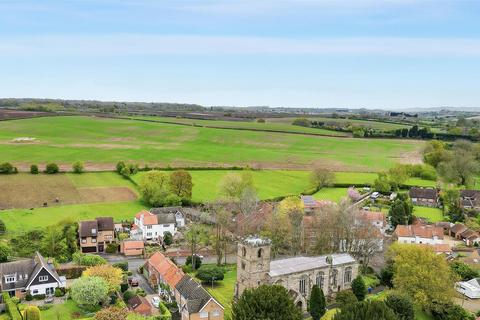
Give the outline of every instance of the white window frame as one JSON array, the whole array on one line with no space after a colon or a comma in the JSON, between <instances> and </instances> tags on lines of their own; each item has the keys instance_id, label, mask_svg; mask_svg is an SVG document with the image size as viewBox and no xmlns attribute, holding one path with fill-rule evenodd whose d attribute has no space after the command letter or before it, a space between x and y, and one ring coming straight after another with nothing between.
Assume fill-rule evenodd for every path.
<instances>
[{"instance_id":1,"label":"white window frame","mask_svg":"<svg viewBox=\"0 0 480 320\"><path fill-rule=\"evenodd\" d=\"M5 283L12 283L16 282L16 276L14 275L6 275L5 278Z\"/></svg>"},{"instance_id":2,"label":"white window frame","mask_svg":"<svg viewBox=\"0 0 480 320\"><path fill-rule=\"evenodd\" d=\"M220 316L220 310L216 309L214 311L213 309L212 315L213 317L217 317Z\"/></svg>"},{"instance_id":3,"label":"white window frame","mask_svg":"<svg viewBox=\"0 0 480 320\"><path fill-rule=\"evenodd\" d=\"M43 275L45 276L39 276L39 282L44 282L48 281L48 275Z\"/></svg>"},{"instance_id":4,"label":"white window frame","mask_svg":"<svg viewBox=\"0 0 480 320\"><path fill-rule=\"evenodd\" d=\"M207 318L209 317L209 313L207 311L203 311L201 312L200 313L200 318Z\"/></svg>"}]
</instances>

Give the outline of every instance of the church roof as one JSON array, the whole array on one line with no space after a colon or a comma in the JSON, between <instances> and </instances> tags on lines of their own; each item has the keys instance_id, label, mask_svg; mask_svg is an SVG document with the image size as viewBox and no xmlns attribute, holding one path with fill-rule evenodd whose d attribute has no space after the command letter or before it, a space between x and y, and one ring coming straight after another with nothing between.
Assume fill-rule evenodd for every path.
<instances>
[{"instance_id":1,"label":"church roof","mask_svg":"<svg viewBox=\"0 0 480 320\"><path fill-rule=\"evenodd\" d=\"M325 267L329 267L330 265L327 261L328 256L333 258L332 265L335 266L351 263L356 263L355 259L349 254L333 254L331 255L327 255L312 257L296 257L284 259L276 260L270 262L270 269L269 276L273 277L305 271Z\"/></svg>"}]
</instances>

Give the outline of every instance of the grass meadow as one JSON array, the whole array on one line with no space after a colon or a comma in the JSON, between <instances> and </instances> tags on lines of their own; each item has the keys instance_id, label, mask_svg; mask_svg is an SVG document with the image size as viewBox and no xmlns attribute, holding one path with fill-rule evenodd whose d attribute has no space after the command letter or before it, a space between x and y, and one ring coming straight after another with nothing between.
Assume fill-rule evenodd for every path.
<instances>
[{"instance_id":1,"label":"grass meadow","mask_svg":"<svg viewBox=\"0 0 480 320\"><path fill-rule=\"evenodd\" d=\"M249 131L206 128L130 120L77 116L64 116L5 121L0 127L0 153L2 161L9 161L25 171L32 163L43 164L56 161L68 170L72 163L78 160L85 162L87 169L112 169L117 161L131 161L143 164L166 166L218 166L249 165L255 168L288 169L309 169L312 163L319 164L335 171L348 171L373 172L389 168L399 161L418 161L422 142L390 139L360 139ZM16 143L12 140L21 137L35 138L36 142L26 143Z\"/></svg>"},{"instance_id":2,"label":"grass meadow","mask_svg":"<svg viewBox=\"0 0 480 320\"><path fill-rule=\"evenodd\" d=\"M413 214L417 217L425 218L431 222L436 222L445 220L444 219L443 214L441 209L437 208L426 207L420 206L414 206Z\"/></svg>"}]
</instances>

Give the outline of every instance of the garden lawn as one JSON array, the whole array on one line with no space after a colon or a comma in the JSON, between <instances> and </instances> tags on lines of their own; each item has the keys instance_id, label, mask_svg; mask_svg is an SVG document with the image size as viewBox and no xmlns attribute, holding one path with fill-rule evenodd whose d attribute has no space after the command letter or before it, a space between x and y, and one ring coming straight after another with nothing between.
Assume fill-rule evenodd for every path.
<instances>
[{"instance_id":1,"label":"garden lawn","mask_svg":"<svg viewBox=\"0 0 480 320\"><path fill-rule=\"evenodd\" d=\"M207 128L121 119L114 119L79 116L60 116L4 121L0 127L0 154L3 161L8 161L26 171L33 162L42 166L48 162L56 162L69 170L75 161L84 161L87 169L113 169L118 161L131 161L143 164L178 167L197 166L242 166L249 165L253 167L270 168L307 169L314 163L319 163L335 171L374 171L385 170L401 160L419 160L423 142L406 140L388 139L360 139L237 130ZM29 137L37 139L32 143L15 143L11 141L19 137Z\"/></svg>"},{"instance_id":2,"label":"garden lawn","mask_svg":"<svg viewBox=\"0 0 480 320\"><path fill-rule=\"evenodd\" d=\"M322 320L332 320L334 316L339 310L339 308L333 308L335 309L331 309L327 311L321 319Z\"/></svg>"},{"instance_id":3,"label":"garden lawn","mask_svg":"<svg viewBox=\"0 0 480 320\"><path fill-rule=\"evenodd\" d=\"M437 208L424 207L420 206L414 206L413 214L417 217L425 218L429 220L431 223L436 222L444 220L443 214L441 209Z\"/></svg>"},{"instance_id":4,"label":"garden lawn","mask_svg":"<svg viewBox=\"0 0 480 320\"><path fill-rule=\"evenodd\" d=\"M347 197L347 192L348 188L324 188L319 191L313 195L314 198L318 200L329 200L335 202L339 202L342 198Z\"/></svg>"},{"instance_id":5,"label":"garden lawn","mask_svg":"<svg viewBox=\"0 0 480 320\"><path fill-rule=\"evenodd\" d=\"M65 320L82 319L92 319L94 318L83 312L83 310L78 307L72 300L68 300L62 304L54 304L51 308L47 310L41 311L41 320L54 320L59 319L57 316L60 315L60 319ZM81 316L77 318L77 314Z\"/></svg>"},{"instance_id":6,"label":"garden lawn","mask_svg":"<svg viewBox=\"0 0 480 320\"><path fill-rule=\"evenodd\" d=\"M147 209L143 204L138 201L131 201L129 202L99 203L93 204L68 205L55 207L37 208L32 210L26 209L16 209L0 211L0 218L5 222L7 230L7 235L14 235L17 233L45 227L55 224L63 220L68 219L75 221L94 219L95 217L110 216L114 218L114 221L128 220L132 220L136 213L143 209Z\"/></svg>"},{"instance_id":7,"label":"garden lawn","mask_svg":"<svg viewBox=\"0 0 480 320\"><path fill-rule=\"evenodd\" d=\"M426 180L419 178L410 178L404 183L409 186L428 187L435 187L437 183L435 182L437 181L430 180Z\"/></svg>"},{"instance_id":8,"label":"garden lawn","mask_svg":"<svg viewBox=\"0 0 480 320\"><path fill-rule=\"evenodd\" d=\"M232 304L234 296L234 290L236 279L236 265L228 265L227 267L228 271L224 275L224 280L216 282L213 286L213 288L211 284L203 284L203 286L224 308L225 315L225 319L231 319L232 311ZM192 273L191 276L195 276Z\"/></svg>"}]
</instances>

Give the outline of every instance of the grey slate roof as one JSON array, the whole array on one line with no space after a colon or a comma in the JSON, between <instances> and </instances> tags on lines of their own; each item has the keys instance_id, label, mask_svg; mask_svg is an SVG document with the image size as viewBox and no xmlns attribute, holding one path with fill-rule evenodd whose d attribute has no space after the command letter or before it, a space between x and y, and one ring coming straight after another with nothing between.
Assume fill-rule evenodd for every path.
<instances>
[{"instance_id":1,"label":"grey slate roof","mask_svg":"<svg viewBox=\"0 0 480 320\"><path fill-rule=\"evenodd\" d=\"M176 218L174 213L158 213L160 214L156 214L158 223L159 224L175 224L176 222ZM156 213L152 212L153 213L155 214Z\"/></svg>"},{"instance_id":2,"label":"grey slate roof","mask_svg":"<svg viewBox=\"0 0 480 320\"><path fill-rule=\"evenodd\" d=\"M438 198L438 191L437 189L429 188L421 188L413 187L409 190L409 194L410 198L417 198L430 199L437 200Z\"/></svg>"},{"instance_id":3,"label":"grey slate roof","mask_svg":"<svg viewBox=\"0 0 480 320\"><path fill-rule=\"evenodd\" d=\"M150 209L150 212L154 214L159 214L172 213L176 214L175 213L179 212L183 213L183 208L180 206L174 206L170 207L164 207L154 208Z\"/></svg>"},{"instance_id":4,"label":"grey slate roof","mask_svg":"<svg viewBox=\"0 0 480 320\"><path fill-rule=\"evenodd\" d=\"M34 259L23 259L21 260L3 263L0 264L1 288L3 291L16 289L25 288L35 267ZM17 282L13 283L5 283L5 275L13 275L15 274L17 275ZM22 280L19 280L20 275L22 276ZM25 274L29 275L25 278Z\"/></svg>"},{"instance_id":5,"label":"grey slate roof","mask_svg":"<svg viewBox=\"0 0 480 320\"><path fill-rule=\"evenodd\" d=\"M190 314L199 312L212 297L208 293L203 287L189 276L185 275L178 283L176 287L181 296L188 300L186 305L187 309Z\"/></svg>"},{"instance_id":6,"label":"grey slate roof","mask_svg":"<svg viewBox=\"0 0 480 320\"><path fill-rule=\"evenodd\" d=\"M318 268L327 267L330 265L327 261L327 257L331 256L333 259L333 266L337 266L350 263L355 263L356 261L353 257L348 254L333 254L331 255L327 255L312 257L296 257L284 259L276 260L270 262L270 271L269 273L270 277L274 277L288 274L301 272Z\"/></svg>"},{"instance_id":7,"label":"grey slate roof","mask_svg":"<svg viewBox=\"0 0 480 320\"><path fill-rule=\"evenodd\" d=\"M35 276L40 272L42 268L45 268L54 278L57 282L61 282L57 273L54 269L53 265L48 263L42 255L38 252L36 252L34 259L34 260L36 264L31 276L27 285L29 285L31 281L33 281Z\"/></svg>"}]
</instances>

